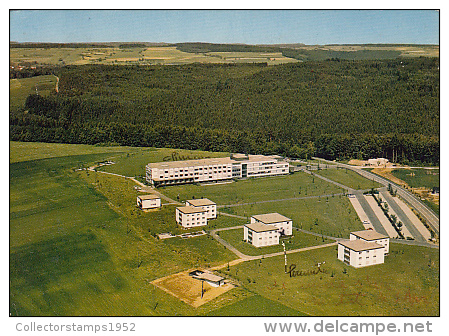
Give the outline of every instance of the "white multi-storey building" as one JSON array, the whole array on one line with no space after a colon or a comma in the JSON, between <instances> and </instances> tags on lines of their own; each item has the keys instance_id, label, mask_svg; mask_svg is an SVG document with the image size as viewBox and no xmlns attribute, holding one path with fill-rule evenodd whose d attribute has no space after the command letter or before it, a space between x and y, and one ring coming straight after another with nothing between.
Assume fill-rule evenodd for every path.
<instances>
[{"instance_id":1,"label":"white multi-storey building","mask_svg":"<svg viewBox=\"0 0 449 336\"><path fill-rule=\"evenodd\" d=\"M161 199L159 196L155 195L139 195L141 196L137 196L137 206L141 209L151 209L160 208L161 206Z\"/></svg>"},{"instance_id":2,"label":"white multi-storey building","mask_svg":"<svg viewBox=\"0 0 449 336\"><path fill-rule=\"evenodd\" d=\"M250 223L259 223L267 225L273 225L278 228L279 233L282 235L292 235L292 220L278 213L267 213L269 214L255 215L250 218Z\"/></svg>"},{"instance_id":3,"label":"white multi-storey building","mask_svg":"<svg viewBox=\"0 0 449 336\"><path fill-rule=\"evenodd\" d=\"M176 217L176 222L180 225L185 228L190 228L199 226L203 226L207 225L207 211L201 207L187 206L182 207L177 207L175 215Z\"/></svg>"},{"instance_id":4,"label":"white multi-storey building","mask_svg":"<svg viewBox=\"0 0 449 336\"><path fill-rule=\"evenodd\" d=\"M236 178L257 177L289 174L289 163L272 156L235 154L228 157L181 161L177 161L150 163L146 166L146 181L156 186L201 182L215 182L225 180L230 180Z\"/></svg>"},{"instance_id":5,"label":"white multi-storey building","mask_svg":"<svg viewBox=\"0 0 449 336\"><path fill-rule=\"evenodd\" d=\"M275 245L279 245L279 237L280 235L279 230L276 226L272 225L268 225L260 223L252 223L244 225L244 240L249 243L256 247L268 246Z\"/></svg>"},{"instance_id":6,"label":"white multi-storey building","mask_svg":"<svg viewBox=\"0 0 449 336\"><path fill-rule=\"evenodd\" d=\"M350 240L338 241L338 259L351 266L356 268L385 263L384 262L384 257L388 254L389 244L389 238L373 230L365 230L361 231L353 232L350 235Z\"/></svg>"},{"instance_id":7,"label":"white multi-storey building","mask_svg":"<svg viewBox=\"0 0 449 336\"><path fill-rule=\"evenodd\" d=\"M389 237L373 230L363 230L361 231L351 232L350 235L350 240L357 240L359 239L368 242L374 242L380 245L384 246L384 253L386 256L389 252Z\"/></svg>"},{"instance_id":8,"label":"white multi-storey building","mask_svg":"<svg viewBox=\"0 0 449 336\"><path fill-rule=\"evenodd\" d=\"M207 212L207 218L210 219L215 219L217 216L217 212L216 203L211 201L211 200L204 198L203 199L199 199L187 200L186 202L186 206L200 207L206 210Z\"/></svg>"}]
</instances>

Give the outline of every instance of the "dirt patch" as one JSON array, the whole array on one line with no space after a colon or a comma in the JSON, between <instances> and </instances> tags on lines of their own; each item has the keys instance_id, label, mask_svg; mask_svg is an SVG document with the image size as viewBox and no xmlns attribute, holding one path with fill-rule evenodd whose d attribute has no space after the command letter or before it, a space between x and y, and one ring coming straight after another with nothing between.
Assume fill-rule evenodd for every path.
<instances>
[{"instance_id":1,"label":"dirt patch","mask_svg":"<svg viewBox=\"0 0 449 336\"><path fill-rule=\"evenodd\" d=\"M416 188L412 188L404 181L398 178L391 173L393 169L391 168L375 168L371 171L376 174L386 178L395 183L409 190L416 195L423 199L429 200L435 204L439 205L439 194L432 194L430 189L423 187Z\"/></svg>"},{"instance_id":2,"label":"dirt patch","mask_svg":"<svg viewBox=\"0 0 449 336\"><path fill-rule=\"evenodd\" d=\"M408 184L404 181L396 177L391 173L393 169L391 168L374 168L371 172L386 178L395 183L403 187L409 188Z\"/></svg>"},{"instance_id":3,"label":"dirt patch","mask_svg":"<svg viewBox=\"0 0 449 336\"><path fill-rule=\"evenodd\" d=\"M201 299L201 292L202 284L200 280L195 279L188 275L188 271L183 271L166 277L154 280L152 284L183 301L184 302L196 308L208 302L235 287L234 285L227 283L219 287L214 287L203 281L203 296Z\"/></svg>"}]
</instances>

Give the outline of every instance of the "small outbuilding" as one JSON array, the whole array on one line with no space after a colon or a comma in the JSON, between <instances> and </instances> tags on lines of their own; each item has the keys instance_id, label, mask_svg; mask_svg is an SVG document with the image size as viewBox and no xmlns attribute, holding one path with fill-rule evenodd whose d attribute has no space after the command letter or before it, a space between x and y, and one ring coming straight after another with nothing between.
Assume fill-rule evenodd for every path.
<instances>
[{"instance_id":1,"label":"small outbuilding","mask_svg":"<svg viewBox=\"0 0 449 336\"><path fill-rule=\"evenodd\" d=\"M137 196L137 206L141 209L143 210L148 209L156 209L161 207L161 199L159 196L155 195L139 195L141 196Z\"/></svg>"},{"instance_id":2,"label":"small outbuilding","mask_svg":"<svg viewBox=\"0 0 449 336\"><path fill-rule=\"evenodd\" d=\"M224 283L225 278L216 275L212 273L207 271L196 270L189 273L189 275L193 278L198 279L198 280L207 282L210 285L214 287L218 287L223 285Z\"/></svg>"}]
</instances>

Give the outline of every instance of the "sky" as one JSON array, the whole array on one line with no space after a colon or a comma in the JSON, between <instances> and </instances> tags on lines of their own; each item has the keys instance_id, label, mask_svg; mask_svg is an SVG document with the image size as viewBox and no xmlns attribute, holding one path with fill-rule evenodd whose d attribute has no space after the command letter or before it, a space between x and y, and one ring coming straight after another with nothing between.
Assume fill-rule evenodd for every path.
<instances>
[{"instance_id":1,"label":"sky","mask_svg":"<svg viewBox=\"0 0 449 336\"><path fill-rule=\"evenodd\" d=\"M61 43L74 42L166 42L170 43L183 42L235 43L256 44L303 43L308 45L319 44L355 44L378 43L423 44L439 44L439 12L434 10L17 10L10 10L10 41L23 42L57 42Z\"/></svg>"}]
</instances>

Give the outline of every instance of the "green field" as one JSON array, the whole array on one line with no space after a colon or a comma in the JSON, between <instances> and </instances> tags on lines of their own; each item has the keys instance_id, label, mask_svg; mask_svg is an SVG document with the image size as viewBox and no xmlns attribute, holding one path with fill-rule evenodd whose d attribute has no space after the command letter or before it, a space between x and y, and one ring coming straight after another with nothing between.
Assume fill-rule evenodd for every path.
<instances>
[{"instance_id":1,"label":"green field","mask_svg":"<svg viewBox=\"0 0 449 336\"><path fill-rule=\"evenodd\" d=\"M18 108L24 106L26 99L28 95L36 93L36 89L39 94L44 96L54 92L56 87L57 79L54 75L44 75L36 77L17 79L10 79L10 109Z\"/></svg>"},{"instance_id":2,"label":"green field","mask_svg":"<svg viewBox=\"0 0 449 336\"><path fill-rule=\"evenodd\" d=\"M431 189L434 187L439 187L440 183L440 169L394 169L391 173L396 177L406 182L410 187L415 188L425 187L426 188Z\"/></svg>"},{"instance_id":3,"label":"green field","mask_svg":"<svg viewBox=\"0 0 449 336\"><path fill-rule=\"evenodd\" d=\"M324 272L302 276L291 277L284 273L284 261L282 256L246 262L231 267L230 271L222 270L231 276L240 280L244 287L269 299L312 316L439 316L439 251L434 249L410 246L392 243L384 264L357 269L348 266L337 259L336 247L330 247L288 255L288 265L296 264L296 271L317 271L317 263L326 262L321 268Z\"/></svg>"},{"instance_id":4,"label":"green field","mask_svg":"<svg viewBox=\"0 0 449 336\"><path fill-rule=\"evenodd\" d=\"M172 198L176 199L179 194L180 201L202 197L211 199L219 205L227 205L268 200L285 199L306 196L327 195L341 193L344 191L335 185L311 176L305 173L299 172L291 175L262 178L247 179L225 184L205 185L186 185L162 187L158 189L163 193Z\"/></svg>"},{"instance_id":5,"label":"green field","mask_svg":"<svg viewBox=\"0 0 449 336\"><path fill-rule=\"evenodd\" d=\"M217 232L220 237L228 242L241 252L247 255L262 255L279 252L283 252L283 247L280 245L261 247L257 248L243 240L243 228L239 228L241 229L225 230ZM333 241L330 239L319 237L299 231L293 229L293 234L291 237L282 239L285 244L287 250L297 249L312 246L330 243Z\"/></svg>"},{"instance_id":6,"label":"green field","mask_svg":"<svg viewBox=\"0 0 449 336\"><path fill-rule=\"evenodd\" d=\"M256 294L235 303L213 311L208 314L208 316L308 316L303 313L277 302Z\"/></svg>"},{"instance_id":7,"label":"green field","mask_svg":"<svg viewBox=\"0 0 449 336\"><path fill-rule=\"evenodd\" d=\"M359 190L382 187L382 185L378 183L365 178L355 172L348 169L324 169L313 173L322 176L344 185L353 189Z\"/></svg>"},{"instance_id":8,"label":"green field","mask_svg":"<svg viewBox=\"0 0 449 336\"><path fill-rule=\"evenodd\" d=\"M174 222L174 205L164 205L160 211L142 212L135 207L137 192L132 181L123 177L77 170L114 157L121 158L114 167L131 172L134 152L136 162L146 155L155 159L173 150L163 149L20 143L10 142L10 218L9 229L10 312L12 316L117 316L266 315L371 315L438 315L439 267L438 250L393 244L385 264L360 270L349 269L343 274L344 265L337 260L335 248L327 248L287 255L289 262L297 264L300 269L308 269L318 262L326 261L327 274L290 279L284 278L282 257L266 258L256 262L249 261L221 271L240 283L238 287L195 309L152 285L152 280L192 268L224 265L237 257L208 235L187 239L174 238L159 240L154 237L157 233L171 231L175 233L184 232ZM246 215L275 211L292 218L295 226L319 233L347 237L349 232L362 227L347 198L336 196L231 207L224 210ZM225 198L237 191L243 197L264 197L260 190L251 190L247 196L240 184L275 191L274 180L282 189L294 182L306 181L307 188L315 184L308 192L323 192L329 185L310 182L308 175L295 174L286 177L249 180L223 185ZM296 232L287 247L291 248L324 243L322 238ZM220 215L207 229L243 225L247 220ZM231 239L238 240L242 230L233 230L219 235L231 234ZM347 302L358 292L365 293L355 302ZM202 187L206 190L221 187L215 185Z\"/></svg>"},{"instance_id":9,"label":"green field","mask_svg":"<svg viewBox=\"0 0 449 336\"><path fill-rule=\"evenodd\" d=\"M133 150L137 150L137 149L130 147L110 146L110 147L75 144L44 143L28 142L22 142L10 141L10 163L11 163L43 159L68 156L68 154L72 155L102 154L99 161L104 159L104 157L113 159L116 153L127 153ZM111 154L105 156L106 152Z\"/></svg>"},{"instance_id":10,"label":"green field","mask_svg":"<svg viewBox=\"0 0 449 336\"><path fill-rule=\"evenodd\" d=\"M10 309L11 315L87 316L92 315L194 315L200 312L148 284L153 279L193 267L221 264L236 257L208 236L193 239L168 242L159 241L148 234L144 235L139 226L131 227L128 215L121 213L124 205L114 204L117 199L108 199L88 180L96 174L91 172L88 179L85 172L73 172L73 167L86 166L105 159L111 154L106 149L106 153L65 156L11 163L10 168ZM117 186L124 188L128 183L111 183L111 191ZM14 151L14 144L11 145L11 157L20 158ZM136 198L129 196L134 207ZM59 146L54 152L61 155ZM231 297L229 304L238 298ZM80 146L79 151L86 150ZM50 155L48 150L44 155Z\"/></svg>"},{"instance_id":11,"label":"green field","mask_svg":"<svg viewBox=\"0 0 449 336\"><path fill-rule=\"evenodd\" d=\"M265 203L225 208L222 211L233 214L249 217L253 215L266 213L277 212L292 219L294 226L309 231L334 237L348 238L351 231L363 230L363 225L349 201L346 197L338 196L333 197L321 198L314 198L298 200L292 200L280 202Z\"/></svg>"}]
</instances>

